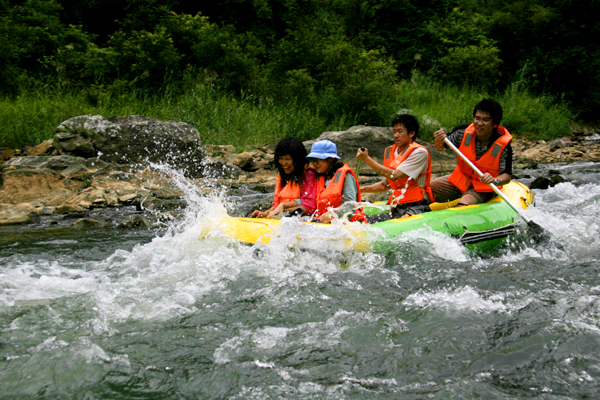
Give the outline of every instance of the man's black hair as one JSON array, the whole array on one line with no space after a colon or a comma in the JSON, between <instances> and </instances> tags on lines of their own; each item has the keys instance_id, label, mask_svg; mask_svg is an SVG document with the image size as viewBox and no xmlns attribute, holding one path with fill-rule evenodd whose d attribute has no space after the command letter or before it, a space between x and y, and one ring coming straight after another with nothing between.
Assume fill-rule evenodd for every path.
<instances>
[{"instance_id":1,"label":"man's black hair","mask_svg":"<svg viewBox=\"0 0 600 400\"><path fill-rule=\"evenodd\" d=\"M274 158L275 165L281 176L281 187L284 187L290 180L299 184L302 185L305 175L305 168L308 163L307 154L308 154L301 140L294 137L287 137L280 140L276 147ZM290 174L285 174L279 162L279 158L286 155L291 156L294 164L294 171Z\"/></svg>"},{"instance_id":2,"label":"man's black hair","mask_svg":"<svg viewBox=\"0 0 600 400\"><path fill-rule=\"evenodd\" d=\"M415 141L418 135L419 131L419 123L417 119L413 115L407 114L400 114L395 117L392 121L392 128L397 124L402 124L407 129L408 133L414 132L414 136L412 138L413 141Z\"/></svg>"},{"instance_id":3,"label":"man's black hair","mask_svg":"<svg viewBox=\"0 0 600 400\"><path fill-rule=\"evenodd\" d=\"M473 112L473 118L478 111L485 112L489 114L492 119L493 124L499 126L502 119L503 113L502 106L496 101L489 98L485 98L475 105Z\"/></svg>"}]
</instances>

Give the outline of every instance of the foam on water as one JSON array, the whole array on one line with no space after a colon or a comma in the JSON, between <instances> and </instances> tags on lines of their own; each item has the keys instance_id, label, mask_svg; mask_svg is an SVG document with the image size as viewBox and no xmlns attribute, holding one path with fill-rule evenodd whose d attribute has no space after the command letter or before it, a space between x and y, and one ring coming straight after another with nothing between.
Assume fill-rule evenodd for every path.
<instances>
[{"instance_id":1,"label":"foam on water","mask_svg":"<svg viewBox=\"0 0 600 400\"><path fill-rule=\"evenodd\" d=\"M545 191L539 198L539 207L532 210L533 215L543 214L544 226L551 230L552 234L558 238L567 248L571 252L586 255L591 250L598 247L599 234L600 208L598 204L600 200L600 186L589 184L577 187L569 183L562 183Z\"/></svg>"},{"instance_id":2,"label":"foam on water","mask_svg":"<svg viewBox=\"0 0 600 400\"><path fill-rule=\"evenodd\" d=\"M466 310L480 312L505 312L507 308L503 301L503 296L498 294L484 298L475 290L472 287L466 286L454 290L424 291L410 295L403 301L403 305L408 307L435 308L447 310Z\"/></svg>"}]
</instances>

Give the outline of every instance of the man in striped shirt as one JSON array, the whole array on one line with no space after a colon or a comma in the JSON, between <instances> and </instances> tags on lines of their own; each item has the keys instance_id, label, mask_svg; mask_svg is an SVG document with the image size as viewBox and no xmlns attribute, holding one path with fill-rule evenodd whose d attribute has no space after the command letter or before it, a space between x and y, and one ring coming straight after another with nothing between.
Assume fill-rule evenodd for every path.
<instances>
[{"instance_id":1,"label":"man in striped shirt","mask_svg":"<svg viewBox=\"0 0 600 400\"><path fill-rule=\"evenodd\" d=\"M502 118L502 108L499 103L491 99L484 99L474 107L472 123L457 126L447 137L443 129L434 133L435 143L435 148L441 150L447 147L444 141L446 137L481 170L483 174L481 178L457 155L457 166L452 174L432 180L431 185L433 195L438 202L445 202L460 198L459 206L486 202L494 196L493 189L488 185L493 182L497 187L510 182L512 174L512 164L513 154L511 145L512 137L508 131L499 124Z\"/></svg>"}]
</instances>

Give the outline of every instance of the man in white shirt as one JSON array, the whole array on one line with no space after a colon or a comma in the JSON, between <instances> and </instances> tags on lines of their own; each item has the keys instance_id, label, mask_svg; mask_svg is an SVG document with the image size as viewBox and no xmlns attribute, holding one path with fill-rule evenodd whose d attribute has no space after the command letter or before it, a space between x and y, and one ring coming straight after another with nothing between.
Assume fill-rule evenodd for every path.
<instances>
[{"instance_id":1,"label":"man in white shirt","mask_svg":"<svg viewBox=\"0 0 600 400\"><path fill-rule=\"evenodd\" d=\"M419 129L419 123L414 116L407 114L400 114L392 122L394 133L394 144L386 149L384 155L384 163L380 164L369 156L368 149L358 149L356 157L359 161L364 162L385 179L373 184L361 187L361 193L378 192L393 190L388 202L391 207L388 213L367 217L370 223L378 222L393 218L399 218L403 216L419 214L423 212L430 211L429 204L433 199L430 186L431 170L431 160L428 150L423 146L415 142Z\"/></svg>"}]
</instances>

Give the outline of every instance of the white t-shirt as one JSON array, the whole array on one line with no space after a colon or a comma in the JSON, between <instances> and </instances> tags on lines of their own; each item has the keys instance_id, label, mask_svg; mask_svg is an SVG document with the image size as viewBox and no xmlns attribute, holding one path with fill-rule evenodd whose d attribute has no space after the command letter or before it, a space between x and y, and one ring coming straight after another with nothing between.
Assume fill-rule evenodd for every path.
<instances>
[{"instance_id":1,"label":"white t-shirt","mask_svg":"<svg viewBox=\"0 0 600 400\"><path fill-rule=\"evenodd\" d=\"M422 175L428 170L428 153L426 149L421 147L414 149L411 153L396 169L413 179L416 180L417 184L422 188L424 187L426 180L426 176ZM394 156L398 156L397 149Z\"/></svg>"}]
</instances>

